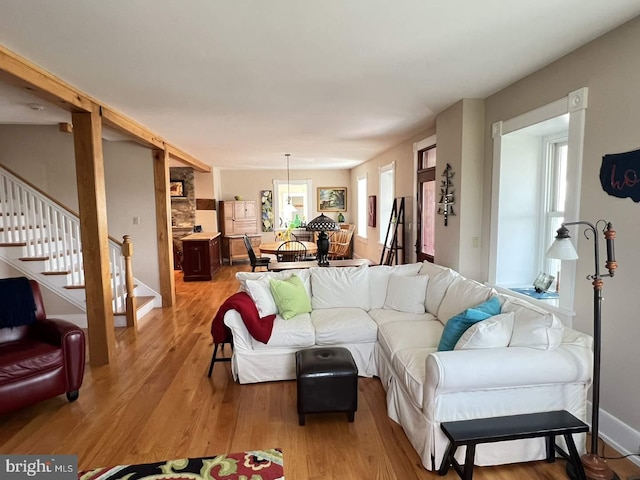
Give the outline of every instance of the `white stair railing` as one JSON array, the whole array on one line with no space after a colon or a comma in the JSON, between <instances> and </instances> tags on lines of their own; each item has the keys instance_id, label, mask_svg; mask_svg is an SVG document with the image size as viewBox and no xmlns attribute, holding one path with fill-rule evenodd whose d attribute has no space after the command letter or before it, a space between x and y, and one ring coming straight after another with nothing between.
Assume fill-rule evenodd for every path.
<instances>
[{"instance_id":1,"label":"white stair railing","mask_svg":"<svg viewBox=\"0 0 640 480\"><path fill-rule=\"evenodd\" d=\"M77 214L59 204L45 194L0 166L0 208L1 214L0 243L7 244L22 244L26 257L46 259L45 268L46 272L66 272L68 286L84 286L85 281L84 274L79 218ZM124 261L121 251L122 244L111 238L109 238L109 253L113 307L115 313L124 312L126 307L126 291L124 269Z\"/></svg>"}]
</instances>

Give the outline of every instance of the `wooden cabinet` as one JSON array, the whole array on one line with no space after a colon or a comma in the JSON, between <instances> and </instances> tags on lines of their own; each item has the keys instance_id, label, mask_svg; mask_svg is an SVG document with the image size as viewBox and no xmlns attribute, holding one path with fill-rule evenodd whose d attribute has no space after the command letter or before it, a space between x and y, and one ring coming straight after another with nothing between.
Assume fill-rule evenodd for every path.
<instances>
[{"instance_id":1,"label":"wooden cabinet","mask_svg":"<svg viewBox=\"0 0 640 480\"><path fill-rule=\"evenodd\" d=\"M220 232L203 232L193 234L182 238L183 258L182 263L182 267L184 275L184 281L205 281L212 280L216 272L221 265L220 247Z\"/></svg>"},{"instance_id":2,"label":"wooden cabinet","mask_svg":"<svg viewBox=\"0 0 640 480\"><path fill-rule=\"evenodd\" d=\"M248 255L243 236L225 236L222 240L222 256L229 260L229 264L232 265L233 260L241 259L248 260ZM257 256L259 256L259 247L261 243L261 234L250 234L249 236L253 248Z\"/></svg>"},{"instance_id":3,"label":"wooden cabinet","mask_svg":"<svg viewBox=\"0 0 640 480\"><path fill-rule=\"evenodd\" d=\"M258 215L257 206L255 201L221 201L219 204L219 224L222 229L222 254L223 258L228 259L230 264L236 259L248 259L248 254L244 244L243 235L247 234L250 237L252 245L257 254L259 246L261 242L261 236L258 232Z\"/></svg>"},{"instance_id":4,"label":"wooden cabinet","mask_svg":"<svg viewBox=\"0 0 640 480\"><path fill-rule=\"evenodd\" d=\"M225 236L234 235L253 234L257 233L257 213L255 201L228 201L224 202L220 202L220 208L222 213L223 221L220 225L223 225L223 233Z\"/></svg>"}]
</instances>

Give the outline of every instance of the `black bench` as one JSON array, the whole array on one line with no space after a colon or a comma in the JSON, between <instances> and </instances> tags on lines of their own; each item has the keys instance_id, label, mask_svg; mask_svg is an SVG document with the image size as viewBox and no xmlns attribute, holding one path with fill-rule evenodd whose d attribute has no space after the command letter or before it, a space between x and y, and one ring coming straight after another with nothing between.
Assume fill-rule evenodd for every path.
<instances>
[{"instance_id":1,"label":"black bench","mask_svg":"<svg viewBox=\"0 0 640 480\"><path fill-rule=\"evenodd\" d=\"M442 476L446 475L451 464L463 480L472 480L476 444L540 437L546 437L546 460L551 463L555 461L555 451L572 463L578 479L585 480L585 473L573 439L572 434L588 432L589 427L566 410L546 412L447 422L441 422L441 428L450 441L438 473ZM464 468L458 463L454 457L456 451L459 446L467 446ZM569 451L568 454L554 443L556 435L563 435Z\"/></svg>"}]
</instances>

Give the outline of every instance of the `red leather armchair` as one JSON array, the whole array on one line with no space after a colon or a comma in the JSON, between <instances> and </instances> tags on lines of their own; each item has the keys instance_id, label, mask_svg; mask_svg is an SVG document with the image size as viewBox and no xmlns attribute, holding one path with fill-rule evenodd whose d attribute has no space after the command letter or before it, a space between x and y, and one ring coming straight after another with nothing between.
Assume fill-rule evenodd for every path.
<instances>
[{"instance_id":1,"label":"red leather armchair","mask_svg":"<svg viewBox=\"0 0 640 480\"><path fill-rule=\"evenodd\" d=\"M0 415L8 412L65 393L69 401L77 400L83 379L85 362L85 336L83 330L69 322L57 319L47 319L39 286L36 281L30 280L36 308L35 316L36 320L33 324L8 328L0 328Z\"/></svg>"}]
</instances>

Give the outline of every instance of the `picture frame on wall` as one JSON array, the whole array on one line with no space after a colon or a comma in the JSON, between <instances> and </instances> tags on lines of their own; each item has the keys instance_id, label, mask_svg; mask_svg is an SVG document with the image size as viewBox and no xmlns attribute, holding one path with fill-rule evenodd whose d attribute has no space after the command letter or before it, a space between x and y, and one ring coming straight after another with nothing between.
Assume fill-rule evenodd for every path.
<instances>
[{"instance_id":1,"label":"picture frame on wall","mask_svg":"<svg viewBox=\"0 0 640 480\"><path fill-rule=\"evenodd\" d=\"M184 180L170 180L170 184L169 189L171 198L182 198L186 197L185 184Z\"/></svg>"},{"instance_id":2,"label":"picture frame on wall","mask_svg":"<svg viewBox=\"0 0 640 480\"><path fill-rule=\"evenodd\" d=\"M347 187L317 187L317 203L318 211L323 212L345 212L347 209Z\"/></svg>"},{"instance_id":3,"label":"picture frame on wall","mask_svg":"<svg viewBox=\"0 0 640 480\"><path fill-rule=\"evenodd\" d=\"M375 228L376 226L376 196L371 194L368 198L368 227L372 227Z\"/></svg>"}]
</instances>

